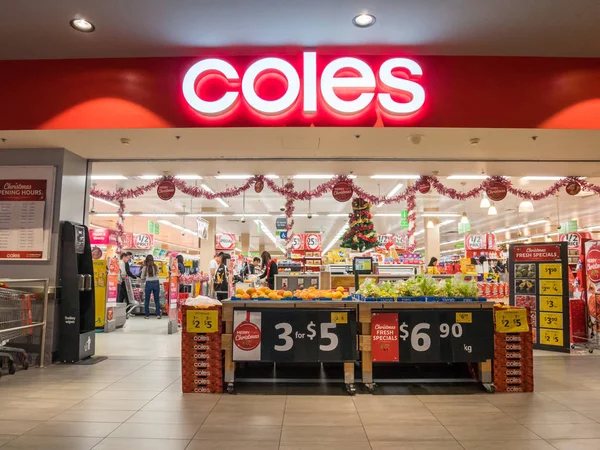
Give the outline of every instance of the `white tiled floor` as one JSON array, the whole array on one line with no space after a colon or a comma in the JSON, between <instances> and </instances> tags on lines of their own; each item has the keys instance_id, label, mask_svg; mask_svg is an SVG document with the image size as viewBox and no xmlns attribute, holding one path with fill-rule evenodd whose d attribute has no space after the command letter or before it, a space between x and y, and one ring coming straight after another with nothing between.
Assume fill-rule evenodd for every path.
<instances>
[{"instance_id":1,"label":"white tiled floor","mask_svg":"<svg viewBox=\"0 0 600 450\"><path fill-rule=\"evenodd\" d=\"M166 322L134 318L123 331L97 336L97 355L108 355L109 359L92 366L55 365L42 370L35 368L0 378L0 447L25 449L96 450L138 449L151 450L219 450L223 449L266 450L361 450L365 449L466 450L600 450L600 355L561 355L538 352L535 359L536 392L532 394L496 394L436 396L336 396L184 395L180 393L179 335L166 335Z\"/></svg>"}]
</instances>

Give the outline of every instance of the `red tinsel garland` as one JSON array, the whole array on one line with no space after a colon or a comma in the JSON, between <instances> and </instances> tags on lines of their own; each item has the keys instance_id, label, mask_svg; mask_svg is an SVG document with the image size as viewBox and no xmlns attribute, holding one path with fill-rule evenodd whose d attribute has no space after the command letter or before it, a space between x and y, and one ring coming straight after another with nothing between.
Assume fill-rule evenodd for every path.
<instances>
[{"instance_id":1,"label":"red tinsel garland","mask_svg":"<svg viewBox=\"0 0 600 450\"><path fill-rule=\"evenodd\" d=\"M372 195L359 186L351 179L344 175L337 176L311 190L295 191L293 182L289 181L282 187L278 186L273 180L266 178L262 175L257 175L247 180L243 185L213 193L196 186L188 185L186 181L170 176L164 176L145 185L130 189L118 189L112 192L100 190L93 188L90 194L95 197L109 201L119 201L117 228L118 251L121 251L125 205L124 200L138 197L157 187L159 183L165 180L171 180L180 191L193 197L199 197L210 199L235 197L250 189L256 182L262 181L274 192L286 198L286 211L288 238L285 245L290 246L292 237L294 202L298 200L305 201L321 197L332 190L334 185L341 181L349 182L357 196L374 204L390 204L406 201L409 214L408 218L409 226L407 235L409 251L414 251L415 243L414 235L416 227L416 197L418 184L428 182L441 195L450 198L463 201L477 197L488 188L491 183L499 183L505 185L508 192L524 200L537 201L557 195L560 189L571 183L578 183L583 191L592 192L600 196L600 187L591 183L580 177L567 177L557 181L545 190L535 193L531 191L514 187L509 179L497 176L488 178L479 185L466 192L447 187L435 176L423 176L413 185L392 197ZM368 219L373 216L367 211L360 215Z\"/></svg>"}]
</instances>

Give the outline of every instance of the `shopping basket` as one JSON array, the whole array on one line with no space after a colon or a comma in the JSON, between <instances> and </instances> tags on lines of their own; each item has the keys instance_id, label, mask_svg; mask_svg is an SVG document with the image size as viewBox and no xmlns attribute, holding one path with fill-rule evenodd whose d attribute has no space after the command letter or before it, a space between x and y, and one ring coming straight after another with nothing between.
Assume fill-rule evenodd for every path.
<instances>
[{"instance_id":1,"label":"shopping basket","mask_svg":"<svg viewBox=\"0 0 600 450\"><path fill-rule=\"evenodd\" d=\"M33 324L32 298L34 294L20 291L3 287L0 287L0 376L5 361L8 365L8 372L13 375L16 371L16 361L25 371L29 365L29 358L27 352L21 348L10 347L6 345L10 340L25 336L31 335L34 331L29 326Z\"/></svg>"}]
</instances>

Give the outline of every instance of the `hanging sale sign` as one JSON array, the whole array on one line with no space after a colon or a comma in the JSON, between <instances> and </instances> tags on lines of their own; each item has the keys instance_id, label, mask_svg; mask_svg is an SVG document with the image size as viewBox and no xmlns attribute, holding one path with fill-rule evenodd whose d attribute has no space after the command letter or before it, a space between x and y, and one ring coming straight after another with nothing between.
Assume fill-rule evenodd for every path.
<instances>
[{"instance_id":1,"label":"hanging sale sign","mask_svg":"<svg viewBox=\"0 0 600 450\"><path fill-rule=\"evenodd\" d=\"M319 234L304 234L303 236L305 244L305 250L310 251L316 251L321 250L322 240L322 236Z\"/></svg>"},{"instance_id":2,"label":"hanging sale sign","mask_svg":"<svg viewBox=\"0 0 600 450\"><path fill-rule=\"evenodd\" d=\"M305 249L305 241L302 234L294 234L291 239L291 247L292 251L300 251Z\"/></svg>"},{"instance_id":3,"label":"hanging sale sign","mask_svg":"<svg viewBox=\"0 0 600 450\"><path fill-rule=\"evenodd\" d=\"M235 308L233 328L233 361L301 362L340 362L357 360L356 329L356 311L352 309L241 309Z\"/></svg>"},{"instance_id":4,"label":"hanging sale sign","mask_svg":"<svg viewBox=\"0 0 600 450\"><path fill-rule=\"evenodd\" d=\"M140 233L142 234L134 233L124 233L123 236L123 245L122 243L124 249L131 249L148 250L154 248L154 237L152 234Z\"/></svg>"},{"instance_id":5,"label":"hanging sale sign","mask_svg":"<svg viewBox=\"0 0 600 450\"><path fill-rule=\"evenodd\" d=\"M215 243L215 250L231 250L235 249L236 243L236 235L228 233L218 233L215 237L216 242Z\"/></svg>"},{"instance_id":6,"label":"hanging sale sign","mask_svg":"<svg viewBox=\"0 0 600 450\"><path fill-rule=\"evenodd\" d=\"M466 234L465 237L465 250L479 250L487 248L487 238L485 234Z\"/></svg>"}]
</instances>

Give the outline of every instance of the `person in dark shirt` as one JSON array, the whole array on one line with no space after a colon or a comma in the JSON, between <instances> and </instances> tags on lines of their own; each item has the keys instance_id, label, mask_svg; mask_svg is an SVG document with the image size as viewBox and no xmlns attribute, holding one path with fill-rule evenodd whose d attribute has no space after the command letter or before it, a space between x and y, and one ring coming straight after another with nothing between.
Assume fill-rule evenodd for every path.
<instances>
[{"instance_id":1,"label":"person in dark shirt","mask_svg":"<svg viewBox=\"0 0 600 450\"><path fill-rule=\"evenodd\" d=\"M133 256L132 252L127 252L127 257L128 259L126 263L125 264L126 275L132 279L137 279L138 277L133 275L131 272L130 268L130 264L133 259Z\"/></svg>"},{"instance_id":2,"label":"person in dark shirt","mask_svg":"<svg viewBox=\"0 0 600 450\"><path fill-rule=\"evenodd\" d=\"M261 255L262 266L264 271L259 277L261 279L265 279L270 289L274 289L275 282L274 281L275 276L278 272L277 264L273 261L269 252L265 251Z\"/></svg>"},{"instance_id":3,"label":"person in dark shirt","mask_svg":"<svg viewBox=\"0 0 600 450\"><path fill-rule=\"evenodd\" d=\"M219 263L213 282L213 288L217 298L217 300L223 300L229 298L229 277L228 262L230 255L221 251L216 258Z\"/></svg>"}]
</instances>

